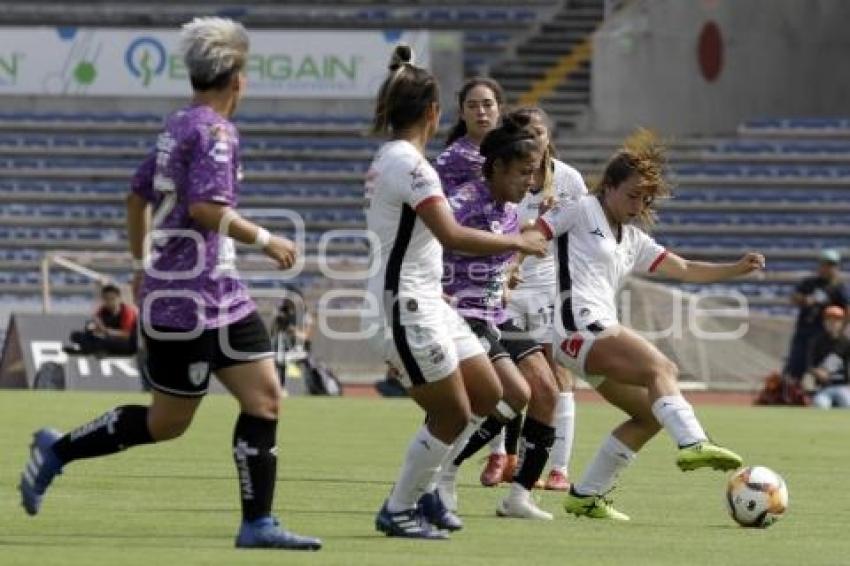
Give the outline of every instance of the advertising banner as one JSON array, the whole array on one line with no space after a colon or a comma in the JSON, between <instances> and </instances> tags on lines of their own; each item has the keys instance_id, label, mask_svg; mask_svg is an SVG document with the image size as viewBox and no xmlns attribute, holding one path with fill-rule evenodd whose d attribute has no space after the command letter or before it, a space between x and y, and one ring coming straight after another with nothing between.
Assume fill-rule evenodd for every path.
<instances>
[{"instance_id":1,"label":"advertising banner","mask_svg":"<svg viewBox=\"0 0 850 566\"><path fill-rule=\"evenodd\" d=\"M85 315L59 314L50 315L36 314L14 314L11 319L0 360L0 388L72 389L91 390L122 390L139 391L143 387L135 357L70 356L63 351L63 343L67 342L71 332L82 329L89 317ZM58 371L48 371L44 367L49 365Z\"/></svg>"},{"instance_id":2,"label":"advertising banner","mask_svg":"<svg viewBox=\"0 0 850 566\"><path fill-rule=\"evenodd\" d=\"M179 31L152 29L48 27L0 27L0 95L147 96L165 97L188 96L190 92L188 74L179 51ZM400 41L412 45L420 65L428 66L429 36L428 31L343 31L258 30L250 31L251 49L246 69L248 78L247 98L299 98L356 99L373 98L381 81L386 77L391 48Z\"/></svg>"}]
</instances>

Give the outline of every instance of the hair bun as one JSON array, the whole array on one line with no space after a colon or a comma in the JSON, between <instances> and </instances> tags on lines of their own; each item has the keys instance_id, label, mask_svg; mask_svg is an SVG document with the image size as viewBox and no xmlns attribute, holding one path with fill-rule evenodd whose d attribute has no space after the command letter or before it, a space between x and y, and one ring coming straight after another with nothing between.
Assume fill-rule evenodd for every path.
<instances>
[{"instance_id":1,"label":"hair bun","mask_svg":"<svg viewBox=\"0 0 850 566\"><path fill-rule=\"evenodd\" d=\"M530 116L524 113L516 112L512 112L502 116L502 123L505 130L511 133L515 133L528 127L531 122Z\"/></svg>"},{"instance_id":2,"label":"hair bun","mask_svg":"<svg viewBox=\"0 0 850 566\"><path fill-rule=\"evenodd\" d=\"M389 70L394 71L405 64L413 64L413 50L408 44L399 44L394 49L392 53L389 65Z\"/></svg>"}]
</instances>

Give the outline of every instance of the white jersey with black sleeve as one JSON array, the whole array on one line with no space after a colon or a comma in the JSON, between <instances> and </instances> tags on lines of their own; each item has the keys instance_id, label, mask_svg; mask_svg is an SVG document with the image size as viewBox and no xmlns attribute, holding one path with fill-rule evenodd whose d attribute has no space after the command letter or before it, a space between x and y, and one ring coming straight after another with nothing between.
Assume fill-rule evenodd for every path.
<instances>
[{"instance_id":1,"label":"white jersey with black sleeve","mask_svg":"<svg viewBox=\"0 0 850 566\"><path fill-rule=\"evenodd\" d=\"M381 268L369 279L368 288L375 298L382 297L388 290L392 295L438 299L442 298L442 245L418 218L415 210L436 200L445 200L438 174L419 151L407 141L399 140L386 143L379 150L366 174L367 228L380 243L380 248L371 250L373 262L379 262Z\"/></svg>"},{"instance_id":2,"label":"white jersey with black sleeve","mask_svg":"<svg viewBox=\"0 0 850 566\"><path fill-rule=\"evenodd\" d=\"M588 330L596 333L618 323L616 303L616 293L631 272L653 272L668 253L665 248L637 227L627 224L622 226L619 241L611 229L599 199L591 194L578 200L562 202L539 218L538 225L545 235L554 240L558 297L555 310L555 330L570 332Z\"/></svg>"},{"instance_id":3,"label":"white jersey with black sleeve","mask_svg":"<svg viewBox=\"0 0 850 566\"><path fill-rule=\"evenodd\" d=\"M371 234L370 266L379 265L368 281L369 302L361 318L361 327L371 348L399 371L403 382L408 386L421 385L447 377L454 372L461 360L484 353L480 343L463 320L442 298L441 278L443 269L441 244L416 213L426 206L447 206L439 203L445 199L438 174L414 145L403 139L385 143L377 153L366 175L367 227Z\"/></svg>"}]
</instances>

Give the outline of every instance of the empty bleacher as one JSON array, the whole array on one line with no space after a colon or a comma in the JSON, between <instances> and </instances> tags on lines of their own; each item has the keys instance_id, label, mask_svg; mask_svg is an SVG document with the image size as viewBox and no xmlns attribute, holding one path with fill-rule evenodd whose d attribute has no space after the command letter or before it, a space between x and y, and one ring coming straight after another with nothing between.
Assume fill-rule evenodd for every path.
<instances>
[{"instance_id":1,"label":"empty bleacher","mask_svg":"<svg viewBox=\"0 0 850 566\"><path fill-rule=\"evenodd\" d=\"M765 276L699 288L704 292L733 290L744 294L755 308L782 315L793 312L787 299L795 283L815 266L819 250L828 246L850 252L850 237L844 227L850 219L850 124L845 120L823 121L770 120L745 123L736 138L679 140L671 145L676 197L663 204L655 236L664 244L688 257L733 260L747 248L764 252L769 260ZM40 261L46 251L125 251L124 201L130 172L151 146L162 118L141 114L0 114L0 163L4 171L0 186L0 293L31 301L40 294ZM307 266L294 283L319 290L333 285L318 271L315 253L328 229L357 230L364 227L362 175L378 142L364 135L368 120L364 117L239 116L246 176L239 205L261 216L265 225L286 234L292 223L274 211L293 210L302 217L306 227ZM563 158L592 178L620 140L572 136L559 142ZM364 265L367 246L364 238L345 233L327 244L328 255L354 269ZM50 280L56 296L89 301L91 285L84 277L55 269ZM265 273L249 279L253 288L265 288L285 283ZM126 278L126 265L112 261L100 266L120 280ZM248 253L244 265L262 265L263 258ZM352 282L336 282L337 286L352 287Z\"/></svg>"},{"instance_id":2,"label":"empty bleacher","mask_svg":"<svg viewBox=\"0 0 850 566\"><path fill-rule=\"evenodd\" d=\"M252 29L383 29L391 35L403 29L449 30L463 32L466 74L477 74L501 56L512 43L550 19L561 3L557 0L529 0L520 4L506 0L471 1L458 3L447 0L389 1L366 0L299 2L256 1L248 3L226 1L204 2L155 0L150 2L131 4L113 1L84 1L71 3L46 0L32 2L0 1L0 11L4 25L148 27L175 27L198 15L219 15L237 19Z\"/></svg>"}]
</instances>

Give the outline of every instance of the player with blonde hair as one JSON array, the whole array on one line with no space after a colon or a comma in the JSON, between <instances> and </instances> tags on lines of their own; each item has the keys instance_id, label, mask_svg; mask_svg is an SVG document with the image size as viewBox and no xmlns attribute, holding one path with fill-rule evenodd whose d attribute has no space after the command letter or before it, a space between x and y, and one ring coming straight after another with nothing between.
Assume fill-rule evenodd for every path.
<instances>
[{"instance_id":1,"label":"player with blonde hair","mask_svg":"<svg viewBox=\"0 0 850 566\"><path fill-rule=\"evenodd\" d=\"M569 371L555 362L552 347L552 328L556 291L554 253L553 249L545 258L519 257L511 269L507 309L509 320L519 331L518 339L531 340L542 345L546 358L555 377L558 389L554 412L555 439L549 459L550 471L542 485L548 490L568 490L568 468L572 450L575 427L574 379ZM588 193L581 173L557 158L557 152L552 139L553 126L545 111L537 107L525 107L513 110L512 115L526 117L529 121L529 127L545 150L539 167L535 174L535 185L519 205L518 215L521 225L533 224L540 215L557 203L577 199ZM512 481L516 466L516 443L519 436L510 429L515 423L510 423L502 436L508 445L505 450L508 454L501 481ZM498 483L496 472L500 466L494 464L502 450L496 449L488 459L488 465L482 473L482 483Z\"/></svg>"},{"instance_id":2,"label":"player with blonde hair","mask_svg":"<svg viewBox=\"0 0 850 566\"><path fill-rule=\"evenodd\" d=\"M241 24L225 18L196 18L182 27L183 54L194 94L190 105L170 115L153 151L137 169L127 201L128 233L134 268L133 288L142 310L142 334L148 354L141 372L152 393L152 404L120 406L65 435L49 428L36 431L29 461L20 481L24 509L33 516L38 513L47 487L66 465L76 460L109 455L131 447L174 439L185 433L208 389L212 372L239 402L240 410L233 433L232 452L237 471L243 518L235 542L241 548L320 549L321 540L288 532L272 514L277 464L276 441L281 390L274 366L268 333L246 288L235 270L235 240L256 246L283 268L294 265L296 245L241 217L235 210L240 179L239 136L230 120L246 88L245 68L249 46L248 34ZM152 240L152 254L145 251L145 240Z\"/></svg>"}]
</instances>

